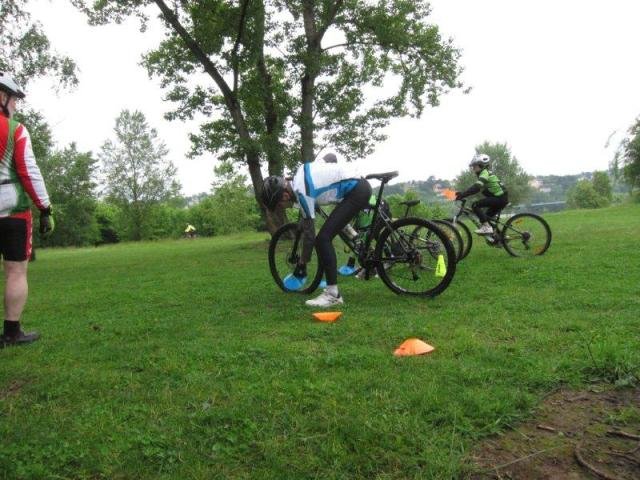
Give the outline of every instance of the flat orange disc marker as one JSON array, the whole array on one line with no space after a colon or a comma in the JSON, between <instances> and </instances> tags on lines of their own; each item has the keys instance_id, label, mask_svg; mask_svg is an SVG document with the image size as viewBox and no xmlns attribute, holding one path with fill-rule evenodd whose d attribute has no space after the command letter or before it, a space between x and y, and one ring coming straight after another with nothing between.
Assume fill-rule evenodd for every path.
<instances>
[{"instance_id":1,"label":"flat orange disc marker","mask_svg":"<svg viewBox=\"0 0 640 480\"><path fill-rule=\"evenodd\" d=\"M394 356L410 356L427 354L433 352L436 348L416 338L411 338L402 343L394 352Z\"/></svg>"},{"instance_id":2,"label":"flat orange disc marker","mask_svg":"<svg viewBox=\"0 0 640 480\"><path fill-rule=\"evenodd\" d=\"M342 312L320 312L318 313L314 313L313 316L316 320L329 323L337 321L342 315Z\"/></svg>"}]
</instances>

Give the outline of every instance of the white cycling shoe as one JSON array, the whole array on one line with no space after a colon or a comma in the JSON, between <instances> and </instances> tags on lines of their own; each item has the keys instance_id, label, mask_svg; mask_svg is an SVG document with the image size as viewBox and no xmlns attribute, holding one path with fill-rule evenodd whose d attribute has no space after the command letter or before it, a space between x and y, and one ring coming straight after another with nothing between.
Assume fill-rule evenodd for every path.
<instances>
[{"instance_id":1,"label":"white cycling shoe","mask_svg":"<svg viewBox=\"0 0 640 480\"><path fill-rule=\"evenodd\" d=\"M326 308L331 307L336 305L340 305L344 303L342 296L337 297L331 294L325 290L324 292L314 299L306 301L306 305L311 307Z\"/></svg>"},{"instance_id":2,"label":"white cycling shoe","mask_svg":"<svg viewBox=\"0 0 640 480\"><path fill-rule=\"evenodd\" d=\"M494 233L493 228L490 224L486 223L485 223L481 225L481 227L476 230L475 231L476 234L481 235L490 235Z\"/></svg>"}]
</instances>

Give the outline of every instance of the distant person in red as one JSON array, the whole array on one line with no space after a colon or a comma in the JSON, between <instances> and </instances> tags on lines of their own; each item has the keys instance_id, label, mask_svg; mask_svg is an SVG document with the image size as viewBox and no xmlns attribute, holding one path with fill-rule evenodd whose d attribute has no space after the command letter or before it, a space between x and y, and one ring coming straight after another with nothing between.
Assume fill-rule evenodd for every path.
<instances>
[{"instance_id":1,"label":"distant person in red","mask_svg":"<svg viewBox=\"0 0 640 480\"><path fill-rule=\"evenodd\" d=\"M32 225L31 200L40 211L39 231L43 235L49 234L54 228L50 202L43 178L35 160L28 131L23 125L12 119L17 107L17 102L26 96L23 91L8 73L0 72L0 254L4 262L5 287L4 294L4 326L0 341L0 347L30 343L40 338L37 332L26 333L21 330L20 319L28 296L27 267L32 251Z\"/></svg>"}]
</instances>

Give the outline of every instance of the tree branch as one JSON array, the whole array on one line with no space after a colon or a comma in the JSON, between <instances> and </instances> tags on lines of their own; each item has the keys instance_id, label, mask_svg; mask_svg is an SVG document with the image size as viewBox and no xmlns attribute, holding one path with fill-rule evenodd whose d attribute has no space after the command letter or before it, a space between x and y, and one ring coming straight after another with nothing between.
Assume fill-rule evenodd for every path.
<instances>
[{"instance_id":1,"label":"tree branch","mask_svg":"<svg viewBox=\"0 0 640 480\"><path fill-rule=\"evenodd\" d=\"M373 42L361 41L357 41L359 42L346 42L329 46L322 49L324 51L326 51L337 48L348 47L359 45L368 46L379 46L377 43Z\"/></svg>"},{"instance_id":2,"label":"tree branch","mask_svg":"<svg viewBox=\"0 0 640 480\"><path fill-rule=\"evenodd\" d=\"M206 73L210 75L221 90L226 101L232 105L236 103L235 97L232 91L220 73L215 65L192 36L191 36L180 22L177 16L167 5L163 0L153 0L161 11L165 19L174 29L192 53L201 63Z\"/></svg>"},{"instance_id":3,"label":"tree branch","mask_svg":"<svg viewBox=\"0 0 640 480\"><path fill-rule=\"evenodd\" d=\"M248 142L252 140L248 128L239 103L236 96L220 73L215 65L193 37L188 33L175 14L167 5L163 0L153 0L160 9L165 19L174 29L192 53L200 62L204 69L212 78L222 93L226 105L238 135L242 141ZM254 167L259 166L259 160L255 152L251 152L249 147L243 148L249 165Z\"/></svg>"},{"instance_id":4,"label":"tree branch","mask_svg":"<svg viewBox=\"0 0 640 480\"><path fill-rule=\"evenodd\" d=\"M233 92L237 94L238 86L238 53L244 30L246 20L248 5L250 0L241 0L241 10L239 23L238 27L238 31L232 54L233 70Z\"/></svg>"},{"instance_id":5,"label":"tree branch","mask_svg":"<svg viewBox=\"0 0 640 480\"><path fill-rule=\"evenodd\" d=\"M320 29L318 33L319 40L322 40L326 32L334 22L335 18L342 7L344 3L344 0L336 0L331 7L328 12L327 19L326 17L325 22Z\"/></svg>"}]
</instances>

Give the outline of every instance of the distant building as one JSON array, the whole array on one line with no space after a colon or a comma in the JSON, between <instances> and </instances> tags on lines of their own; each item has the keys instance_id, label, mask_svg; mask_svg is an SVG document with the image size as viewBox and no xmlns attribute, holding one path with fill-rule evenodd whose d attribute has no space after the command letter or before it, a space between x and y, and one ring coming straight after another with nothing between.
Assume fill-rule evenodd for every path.
<instances>
[{"instance_id":1,"label":"distant building","mask_svg":"<svg viewBox=\"0 0 640 480\"><path fill-rule=\"evenodd\" d=\"M542 189L544 184L543 181L535 178L534 178L529 181L529 185L534 189L536 190L540 190Z\"/></svg>"}]
</instances>

